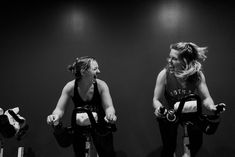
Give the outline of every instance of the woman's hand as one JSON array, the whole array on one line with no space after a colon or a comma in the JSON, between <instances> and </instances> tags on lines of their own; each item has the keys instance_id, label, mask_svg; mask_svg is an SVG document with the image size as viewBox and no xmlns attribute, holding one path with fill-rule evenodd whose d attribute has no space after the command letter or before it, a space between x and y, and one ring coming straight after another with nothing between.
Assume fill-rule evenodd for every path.
<instances>
[{"instance_id":1,"label":"woman's hand","mask_svg":"<svg viewBox=\"0 0 235 157\"><path fill-rule=\"evenodd\" d=\"M106 122L111 123L115 123L117 120L117 116L115 114L109 113L107 114L106 114L105 118L104 118Z\"/></svg>"},{"instance_id":2,"label":"woman's hand","mask_svg":"<svg viewBox=\"0 0 235 157\"><path fill-rule=\"evenodd\" d=\"M59 115L55 114L52 114L48 116L47 119L47 123L50 125L58 125L59 123L59 119L60 121Z\"/></svg>"}]
</instances>

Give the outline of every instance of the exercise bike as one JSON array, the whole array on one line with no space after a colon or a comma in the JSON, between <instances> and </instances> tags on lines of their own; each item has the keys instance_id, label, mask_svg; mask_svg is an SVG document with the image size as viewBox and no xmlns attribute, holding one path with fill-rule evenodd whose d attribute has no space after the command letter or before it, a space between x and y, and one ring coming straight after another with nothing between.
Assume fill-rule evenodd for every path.
<instances>
[{"instance_id":1,"label":"exercise bike","mask_svg":"<svg viewBox=\"0 0 235 157\"><path fill-rule=\"evenodd\" d=\"M94 145L93 142L91 134L93 133L97 134L101 136L105 136L111 132L115 132L117 129L115 124L108 123L104 120L102 124L98 123L97 120L97 115L93 113L90 107L89 106L86 106L82 107L78 107L73 110L72 117L72 126L70 127L63 127L61 122L57 126L53 126L54 130L54 134L56 139L58 143L61 147L66 147L70 146L73 142L73 138L76 131L79 131L81 134L85 139L85 157L99 157ZM83 127L82 127L77 124L77 120L78 121L82 122Z\"/></svg>"},{"instance_id":2,"label":"exercise bike","mask_svg":"<svg viewBox=\"0 0 235 157\"><path fill-rule=\"evenodd\" d=\"M100 136L105 136L111 132L115 132L117 129L115 124L113 124L109 123L104 120L105 118L100 122L98 122L98 114L97 116L96 112L92 112L93 110L91 106L85 105L87 106L74 108L73 115L76 115L76 121L79 121L77 120L81 118L82 119L82 121L87 124L84 125L89 129L85 131L83 135L84 135L86 139L85 144L85 149L86 157L97 157L99 156L92 141L92 134L97 134ZM79 116L82 116L80 118L79 117Z\"/></svg>"},{"instance_id":3,"label":"exercise bike","mask_svg":"<svg viewBox=\"0 0 235 157\"><path fill-rule=\"evenodd\" d=\"M221 103L217 105L216 106L217 110L211 115L202 114L201 101L200 97L197 95L190 95L188 96L183 98L178 102L175 104L174 109L167 110L164 106L159 109L159 113L163 116L161 117L164 118L168 121L174 123L180 123L183 129L183 153L182 157L191 157L190 147L190 143L189 139L188 130L189 125L195 125L199 128L200 128L202 132L208 135L211 135L215 133L217 129L220 122L220 113L224 111L225 111L225 104ZM187 109L187 105L194 105L194 108L192 108L197 116L198 116L196 120L192 120L187 118L183 118L184 113L191 113L184 108L185 105Z\"/></svg>"},{"instance_id":4,"label":"exercise bike","mask_svg":"<svg viewBox=\"0 0 235 157\"><path fill-rule=\"evenodd\" d=\"M27 123L26 125L26 120L18 114L19 110L19 108L17 107L15 108L6 110L4 114L2 109L1 108L2 113L0 116L0 132L1 136L0 141L0 157L3 157L4 149L4 140L7 139L12 138L16 138L16 139L19 143L17 155L17 157L24 157L24 147L22 143L21 142L22 138L26 133L29 127Z\"/></svg>"}]
</instances>

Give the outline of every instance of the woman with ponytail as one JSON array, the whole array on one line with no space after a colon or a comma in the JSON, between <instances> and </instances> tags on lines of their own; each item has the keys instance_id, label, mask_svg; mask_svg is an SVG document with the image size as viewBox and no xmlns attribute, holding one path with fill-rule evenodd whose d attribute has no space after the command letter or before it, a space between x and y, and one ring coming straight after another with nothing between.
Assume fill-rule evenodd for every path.
<instances>
[{"instance_id":1,"label":"woman with ponytail","mask_svg":"<svg viewBox=\"0 0 235 157\"><path fill-rule=\"evenodd\" d=\"M97 125L106 125L106 123L114 124L117 119L114 107L110 93L109 88L105 81L97 78L97 77L100 72L98 62L92 57L83 56L85 57L76 58L74 63L68 66L68 70L74 75L74 79L66 84L63 89L61 95L55 108L53 112L47 118L47 123L51 125L57 126L61 120L64 114L65 110L72 100L74 107L74 111L79 108L83 108L85 107L90 109L93 115L94 111L94 118L97 122ZM115 157L113 142L113 135L111 131L103 135L94 133L94 131L90 131L91 125L87 118L84 121L84 114L77 114L73 117L72 113L72 126L74 130L73 141L72 143L75 155L75 157L85 157L86 153L86 136L83 135L88 131L92 133L91 134L92 140L100 157ZM73 121L75 118L75 122Z\"/></svg>"},{"instance_id":2,"label":"woman with ponytail","mask_svg":"<svg viewBox=\"0 0 235 157\"><path fill-rule=\"evenodd\" d=\"M192 94L199 95L202 101L202 105L204 105L208 110L212 111L216 111L216 106L213 101L211 97L208 89L206 84L205 77L202 71L202 62L207 58L205 54L207 51L207 47L200 47L195 44L191 42L178 42L170 45L170 52L167 66L158 74L154 91L153 105L155 112L154 112L158 120L163 144L162 157L173 157L176 147L177 141L177 135L178 123L170 123L158 118L162 116L160 111L161 107L165 107L167 109L175 109L175 104L183 98ZM202 133L199 129L194 126L190 126L188 129L189 138L190 142L191 156L195 157L202 144ZM189 108L184 110L190 113L196 112L196 106L189 106Z\"/></svg>"}]
</instances>

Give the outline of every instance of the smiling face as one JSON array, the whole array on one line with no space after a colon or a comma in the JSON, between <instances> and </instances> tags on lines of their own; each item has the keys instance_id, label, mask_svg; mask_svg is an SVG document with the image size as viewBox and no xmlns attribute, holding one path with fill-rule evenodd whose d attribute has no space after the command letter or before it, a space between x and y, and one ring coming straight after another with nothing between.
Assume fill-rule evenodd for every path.
<instances>
[{"instance_id":1,"label":"smiling face","mask_svg":"<svg viewBox=\"0 0 235 157\"><path fill-rule=\"evenodd\" d=\"M183 68L183 63L181 59L179 57L179 51L175 50L176 49L171 49L168 60L168 65L171 72L177 72L182 70Z\"/></svg>"},{"instance_id":2,"label":"smiling face","mask_svg":"<svg viewBox=\"0 0 235 157\"><path fill-rule=\"evenodd\" d=\"M86 72L85 70L84 73L83 77L85 77L89 79L92 79L94 81L97 77L100 72L98 64L95 60L91 60L90 62L90 66L88 70L87 68Z\"/></svg>"}]
</instances>

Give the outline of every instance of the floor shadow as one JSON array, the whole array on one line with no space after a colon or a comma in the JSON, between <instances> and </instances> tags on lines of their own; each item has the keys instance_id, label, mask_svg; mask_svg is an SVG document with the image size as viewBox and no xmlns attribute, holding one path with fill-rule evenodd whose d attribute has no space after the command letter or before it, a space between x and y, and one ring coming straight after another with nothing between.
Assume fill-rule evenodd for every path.
<instances>
[{"instance_id":1,"label":"floor shadow","mask_svg":"<svg viewBox=\"0 0 235 157\"><path fill-rule=\"evenodd\" d=\"M24 155L24 157L36 157L34 150L30 147L26 149Z\"/></svg>"},{"instance_id":2,"label":"floor shadow","mask_svg":"<svg viewBox=\"0 0 235 157\"><path fill-rule=\"evenodd\" d=\"M117 151L116 152L116 157L127 157L127 155L124 151L120 150L119 150Z\"/></svg>"},{"instance_id":3,"label":"floor shadow","mask_svg":"<svg viewBox=\"0 0 235 157\"><path fill-rule=\"evenodd\" d=\"M216 148L215 149L212 154L212 157L235 157L235 148L227 147L225 146L221 146Z\"/></svg>"},{"instance_id":4,"label":"floor shadow","mask_svg":"<svg viewBox=\"0 0 235 157\"><path fill-rule=\"evenodd\" d=\"M147 155L146 157L160 157L161 152L162 148L162 146L160 146L158 147Z\"/></svg>"},{"instance_id":5,"label":"floor shadow","mask_svg":"<svg viewBox=\"0 0 235 157\"><path fill-rule=\"evenodd\" d=\"M199 151L196 156L199 157L212 157L212 155L205 147L201 147L201 149Z\"/></svg>"},{"instance_id":6,"label":"floor shadow","mask_svg":"<svg viewBox=\"0 0 235 157\"><path fill-rule=\"evenodd\" d=\"M214 156L208 152L208 150L203 147L202 147L198 153L197 156L200 157L223 157L221 156ZM160 157L161 155L162 146L160 146L154 150L147 155L146 157ZM178 156L182 156L182 152L177 152L176 155Z\"/></svg>"}]
</instances>

